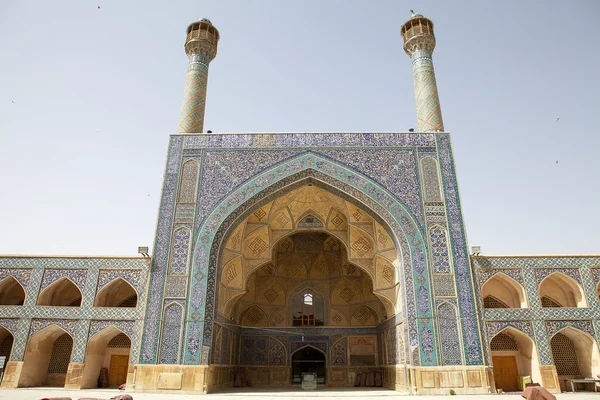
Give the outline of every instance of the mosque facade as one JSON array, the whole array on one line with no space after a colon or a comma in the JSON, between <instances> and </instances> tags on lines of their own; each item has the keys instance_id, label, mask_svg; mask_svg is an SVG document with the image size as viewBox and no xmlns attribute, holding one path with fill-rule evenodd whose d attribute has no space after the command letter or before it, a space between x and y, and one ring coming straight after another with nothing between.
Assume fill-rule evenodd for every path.
<instances>
[{"instance_id":1,"label":"mosque facade","mask_svg":"<svg viewBox=\"0 0 600 400\"><path fill-rule=\"evenodd\" d=\"M435 43L432 21L416 13L400 29L405 51L412 61L418 126L415 132L377 133L291 133L245 134L203 132L209 63L216 55L220 32L205 18L188 26L185 47L189 59L179 133L171 134L152 257L74 257L0 256L0 365L5 360L1 387L63 386L72 389L126 384L129 390L208 393L251 382L253 387L299 385L308 374L326 386L380 386L414 394L484 393L517 390L530 379L555 393L565 389L569 378L594 377L600 372L600 304L599 300L600 256L485 256L468 252L450 135L444 129L432 60Z\"/></svg>"}]
</instances>

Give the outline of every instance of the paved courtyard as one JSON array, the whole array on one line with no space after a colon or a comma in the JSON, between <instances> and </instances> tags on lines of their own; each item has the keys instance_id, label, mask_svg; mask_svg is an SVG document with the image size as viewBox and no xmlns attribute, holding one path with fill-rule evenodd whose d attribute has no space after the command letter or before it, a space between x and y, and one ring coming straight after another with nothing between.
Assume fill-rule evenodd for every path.
<instances>
[{"instance_id":1,"label":"paved courtyard","mask_svg":"<svg viewBox=\"0 0 600 400\"><path fill-rule=\"evenodd\" d=\"M419 400L439 400L441 396L411 396L386 389L332 388L326 388L308 392L300 390L293 390L281 388L241 388L239 389L232 389L224 393L218 393L207 395L207 399L213 398L217 400L254 400L275 398L276 399L293 399L297 400L318 398L319 400L351 398L359 398L363 400L375 400L383 397L387 400L400 399L405 400L409 397ZM119 394L129 393L114 389L69 391L58 388L38 388L30 389L25 388L21 389L0 389L0 400L37 400L47 397L69 397L73 400L81 398L91 398L108 399ZM197 394L186 395L167 393L135 393L130 393L135 400L164 400L168 399L183 400L189 400L201 396ZM467 395L447 396L452 399L493 400L518 400L522 399L519 394L504 394L500 395ZM558 400L577 400L600 399L600 394L591 392L580 392L576 393L565 393L556 395Z\"/></svg>"}]
</instances>

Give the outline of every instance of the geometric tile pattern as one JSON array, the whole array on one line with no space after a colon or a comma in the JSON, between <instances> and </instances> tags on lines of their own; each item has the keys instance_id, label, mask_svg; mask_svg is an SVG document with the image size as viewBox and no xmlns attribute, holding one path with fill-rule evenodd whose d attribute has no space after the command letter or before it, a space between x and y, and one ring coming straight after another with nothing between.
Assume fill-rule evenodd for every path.
<instances>
[{"instance_id":1,"label":"geometric tile pattern","mask_svg":"<svg viewBox=\"0 0 600 400\"><path fill-rule=\"evenodd\" d=\"M472 272L467 247L465 230L460 202L454 161L452 153L449 134L443 133L437 133L438 154L440 165L446 209L448 220L448 231L450 238L450 246L453 256L452 261L455 271L459 303L460 327L463 337L462 341L465 352L465 364L470 365L482 365L483 357L479 323L477 301L474 296Z\"/></svg>"},{"instance_id":2,"label":"geometric tile pattern","mask_svg":"<svg viewBox=\"0 0 600 400\"><path fill-rule=\"evenodd\" d=\"M426 49L415 50L411 55L414 84L414 89L417 112L418 132L444 131L440 105L432 59L432 50Z\"/></svg>"},{"instance_id":3,"label":"geometric tile pattern","mask_svg":"<svg viewBox=\"0 0 600 400\"><path fill-rule=\"evenodd\" d=\"M462 331L466 364L479 365L483 357L470 269L448 135L444 133L432 134L334 134L295 134L175 135L171 137L157 232L141 359L144 364L156 362L163 296L166 282L168 255L173 244L171 232L175 199L183 159L200 161L198 200L194 224L196 230L190 235L194 264L186 305L189 318L185 329L183 363L199 363L201 349L208 348L213 342L212 336L215 295L212 283L216 278L208 265L213 265L220 249L212 245L221 241L232 221L256 211L281 189L309 176L319 176L326 188L359 199L360 208L373 210L373 216L394 232L405 232L396 235L402 252L404 271L398 278L406 299L406 329L411 353L415 348L421 365L436 365L437 321L431 319L433 311L430 276L433 260L428 243L422 241L424 228L423 201L420 194L421 181L416 155L421 152L439 159L442 175L438 177L439 199L449 198L440 217L448 227L445 252L436 252L438 261L447 258L444 268L456 269L456 278L448 274L443 283L454 278L462 316L456 328Z\"/></svg>"},{"instance_id":4,"label":"geometric tile pattern","mask_svg":"<svg viewBox=\"0 0 600 400\"><path fill-rule=\"evenodd\" d=\"M126 332L133 343L139 343L138 333L142 327L143 310L146 299L146 292L140 289L145 288L149 264L148 260L141 257L30 257L24 256L0 257L0 276L13 275L26 289L26 300L22 306L1 306L0 324L10 330L15 337L11 360L22 361L29 338L39 331L52 325L58 326L66 331L73 339L72 362L82 362L84 358L90 327L104 321ZM93 307L95 296L98 291L116 278L122 278L133 286L138 292L138 304L136 308ZM39 292L63 277L75 283L82 293L82 303L80 307L64 307L36 306ZM138 347L132 345L130 353L131 363L138 359Z\"/></svg>"},{"instance_id":5,"label":"geometric tile pattern","mask_svg":"<svg viewBox=\"0 0 600 400\"><path fill-rule=\"evenodd\" d=\"M471 259L477 279L476 293L480 293L482 286L493 276L498 273L504 273L517 281L525 287L529 308L513 309L481 309L486 327L485 334L487 344L493 336L507 327L511 326L527 334L535 343L540 365L552 365L553 361L550 345L550 337L566 327L572 327L588 334L598 342L598 327L594 322L600 320L600 302L596 293L597 278L594 273L600 265L600 257L586 256L485 257L478 256ZM561 273L574 279L582 287L589 307L577 308L542 308L540 301L539 286L542 280L554 273ZM486 345L486 360L490 361L489 349ZM482 308L482 300L479 295L478 302Z\"/></svg>"},{"instance_id":6,"label":"geometric tile pattern","mask_svg":"<svg viewBox=\"0 0 600 400\"><path fill-rule=\"evenodd\" d=\"M246 197L251 197L257 185L275 190L280 186L295 182L299 179L297 171L305 171L312 174L318 174L305 167L327 172L318 180L333 181L334 185L342 184L337 179L348 180L347 170L343 170L312 153L308 153L279 166L274 170L275 174L259 175L252 184L238 188L229 199L223 201L212 219L205 220L203 230L198 233L199 240L197 243L195 260L208 260L209 249L211 244L220 242L215 237L215 232L221 224L220 219L239 216L239 210L247 211L239 206L240 199L238 193ZM387 225L396 225L397 221L405 225L404 231L407 236L414 237L418 241L409 240L407 244L413 248L404 253L410 257L406 262L407 273L420 279L413 281L420 287L429 287L427 271L423 262L424 245L419 230L412 225L411 218L393 198L386 199L387 194L358 175L353 175L354 183L359 187L355 188L346 185L341 191L341 196L345 193L361 196L366 194L370 197L376 195L379 202L385 203L385 210L374 204L377 209L374 215L389 215L387 210L393 211L399 220L390 219ZM209 343L212 330L212 315L213 300L212 286L202 282L193 281L191 287L194 292L205 290L209 291L205 307L203 330L198 326L193 329L197 332L204 331L204 342ZM424 318L416 321L419 330L423 334L423 364L428 365L436 362L435 349L433 345L433 328L431 319ZM420 296L416 301L420 304L419 311L424 316L432 314L428 303L429 294L426 289L419 292ZM195 324L200 325L201 320L188 322L188 342L193 343L197 341L196 337L190 337L190 331ZM197 307L191 301L192 308L189 312L192 316L205 306ZM185 359L191 363L198 356L187 352ZM206 271L212 274L204 266L197 272L206 277ZM371 207L372 200L366 197L366 208ZM256 199L247 204L257 208ZM267 183L263 177L268 177L275 185ZM419 337L416 329L412 337ZM265 203L268 198L261 197ZM237 208L236 214L230 214ZM210 251L217 251L218 247ZM241 158L236 154L236 159ZM404 235L398 239L404 239ZM204 261L200 265L206 265Z\"/></svg>"}]
</instances>

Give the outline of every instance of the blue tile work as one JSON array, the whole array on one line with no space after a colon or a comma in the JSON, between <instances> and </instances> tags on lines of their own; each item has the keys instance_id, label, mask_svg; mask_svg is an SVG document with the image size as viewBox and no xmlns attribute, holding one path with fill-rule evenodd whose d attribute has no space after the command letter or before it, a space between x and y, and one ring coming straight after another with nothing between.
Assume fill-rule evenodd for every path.
<instances>
[{"instance_id":1,"label":"blue tile work","mask_svg":"<svg viewBox=\"0 0 600 400\"><path fill-rule=\"evenodd\" d=\"M204 265L193 277L199 276L205 279L204 283L193 279L191 290L203 294L207 291L205 317L204 324L200 319L204 305L202 295L192 296L188 313L192 318L188 328L188 342L194 345L202 328L207 332L204 338L204 343L209 343L213 309L214 284L206 285L206 278L215 283L214 270L209 271L206 264L208 259L209 248L212 259L216 259L217 246L210 247L212 243L220 243L222 232L231 225L225 226L219 221L228 218L232 220L244 212L248 214L254 209L246 209L250 205L255 208L261 205L260 201L267 202L272 196L267 193L260 193L252 198L257 188L267 187L268 191L284 187L288 190L294 189L292 183L300 181L304 176L292 175L298 171L310 173L320 181L330 185L328 189L335 192L336 186L342 186L337 195L349 194L365 204L367 209L373 207L375 211L374 216L389 216L388 209L396 214L385 222L393 231L401 234L395 236L401 239L406 235L409 239L405 254L413 256L406 263L408 275L414 275L417 297L417 314L409 310L409 321L419 315L416 326L420 334L423 365L432 365L436 359L431 313L428 271L426 267L425 246L420 232L402 205L384 190L357 174L349 174L347 170L319 157L313 153L307 153L260 175L252 182L232 194L208 219L199 235L194 256L194 266ZM185 361L196 362L198 355L187 352ZM357 187L348 185L345 181L352 181ZM245 198L249 198L241 207L239 203ZM190 334L189 329L195 329L194 335ZM273 194L279 196L284 192L277 192ZM409 301L408 306L414 306ZM218 230L217 235L213 233Z\"/></svg>"},{"instance_id":2,"label":"blue tile work","mask_svg":"<svg viewBox=\"0 0 600 400\"><path fill-rule=\"evenodd\" d=\"M455 305L448 303L450 302L445 302L438 306L438 315L440 335L440 343L443 365L461 365L462 363L461 345L457 320L457 315Z\"/></svg>"},{"instance_id":3,"label":"blue tile work","mask_svg":"<svg viewBox=\"0 0 600 400\"><path fill-rule=\"evenodd\" d=\"M68 279L72 282L81 290L85 289L84 288L87 276L87 270L83 269L45 269L44 272L42 282L40 288L40 292L47 288L48 286L57 281L64 278Z\"/></svg>"},{"instance_id":4,"label":"blue tile work","mask_svg":"<svg viewBox=\"0 0 600 400\"><path fill-rule=\"evenodd\" d=\"M596 290L600 268L600 256L489 256L479 256L471 258L476 278L476 292L479 293L484 284L496 274L503 273L511 277L524 286L529 307L518 309L484 309L481 296L477 297L482 320L485 325L486 361L491 362L488 345L493 336L510 326L523 332L533 340L536 346L540 365L553 365L549 343L552 336L561 330L570 327L585 333L597 341L600 317L600 304ZM582 286L589 307L579 308L542 308L540 302L539 285L542 280L553 273L560 273L570 277Z\"/></svg>"},{"instance_id":5,"label":"blue tile work","mask_svg":"<svg viewBox=\"0 0 600 400\"><path fill-rule=\"evenodd\" d=\"M11 356L11 361L22 361L29 338L49 326L56 325L68 333L75 339L71 362L84 362L86 346L91 335L98 332L98 327L114 326L126 333L133 341L130 356L131 362L136 362L138 355L138 347L134 345L139 342L138 336L142 326L143 309L146 299L145 287L149 270L149 260L137 257L128 258L106 257L38 257L0 256L0 277L12 276L24 286L26 293L25 303L21 306L0 306L0 325L8 329L15 337L15 342ZM93 304L98 288L119 277L130 283L138 292L138 308L94 308ZM36 306L37 297L42 290L63 277L69 279L77 285L84 295L81 307L62 307Z\"/></svg>"},{"instance_id":6,"label":"blue tile work","mask_svg":"<svg viewBox=\"0 0 600 400\"><path fill-rule=\"evenodd\" d=\"M189 364L207 362L213 331L215 287L218 277L215 267L220 251L218 244L227 238L229 229L240 218L251 213L255 208L294 187L295 182L312 177L323 183L326 188L371 211L374 217L389 229L402 251L404 270L398 274L407 299L403 317L406 321L408 349L412 355L416 348L420 365L436 365L442 361L438 353L437 320L433 319L433 300L431 283L432 257L428 240L423 240L426 225L424 201L421 197L422 178L418 165L418 158L421 153L440 163L442 193L435 199L448 198L448 205L443 202L425 203L431 210L431 220L448 227L448 263L453 265L461 310L457 328L463 333L458 345L464 343L465 362L470 365L481 364L483 359L470 270L448 134L364 133L333 133L283 134L172 135L171 139L159 215L144 335L142 342L140 363L156 363L160 336L160 321L163 316L164 287L167 283L167 266L171 257L173 234L178 220L193 224L191 267L189 279L178 281L168 279L169 293L188 293L184 348L177 362ZM194 218L189 218L190 207L186 205L184 217L174 217L181 166L189 160L196 160L201 169L198 178L198 201ZM172 286L188 280L188 289L175 290ZM426 179L439 179L439 175L430 173ZM444 275L445 280L455 279L451 273ZM186 187L192 187L197 183L189 182ZM182 205L177 204L177 210L183 210Z\"/></svg>"},{"instance_id":7,"label":"blue tile work","mask_svg":"<svg viewBox=\"0 0 600 400\"><path fill-rule=\"evenodd\" d=\"M472 275L469 259L457 181L449 134L445 133L436 133L440 164L449 230L453 252L453 263L455 270L459 303L459 313L462 317L461 325L467 365L483 365L483 355L481 343L479 320L477 316L477 306L474 291Z\"/></svg>"}]
</instances>

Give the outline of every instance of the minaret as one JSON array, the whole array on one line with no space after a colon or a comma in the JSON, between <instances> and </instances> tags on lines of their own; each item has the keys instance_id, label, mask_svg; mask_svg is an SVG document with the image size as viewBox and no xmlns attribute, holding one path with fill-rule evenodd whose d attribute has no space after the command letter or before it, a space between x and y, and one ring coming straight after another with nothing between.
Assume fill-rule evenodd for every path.
<instances>
[{"instance_id":1,"label":"minaret","mask_svg":"<svg viewBox=\"0 0 600 400\"><path fill-rule=\"evenodd\" d=\"M401 31L405 52L411 57L414 82L415 97L417 112L418 131L427 132L444 131L440 105L432 58L432 54L436 43L433 28L433 22L419 14L413 13L410 19L402 26Z\"/></svg>"},{"instance_id":2,"label":"minaret","mask_svg":"<svg viewBox=\"0 0 600 400\"><path fill-rule=\"evenodd\" d=\"M188 71L186 77L184 96L181 112L178 133L202 133L203 131L209 63L214 59L217 53L217 46L219 38L219 32L212 24L210 20L203 18L188 26L185 46L185 50L189 60Z\"/></svg>"}]
</instances>

